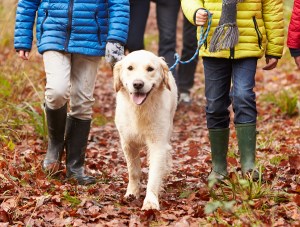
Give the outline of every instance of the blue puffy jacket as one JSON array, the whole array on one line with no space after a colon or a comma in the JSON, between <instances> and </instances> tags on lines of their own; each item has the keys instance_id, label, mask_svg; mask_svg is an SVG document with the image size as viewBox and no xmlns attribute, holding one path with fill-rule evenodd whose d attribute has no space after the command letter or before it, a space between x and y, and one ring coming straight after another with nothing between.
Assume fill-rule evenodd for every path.
<instances>
[{"instance_id":1,"label":"blue puffy jacket","mask_svg":"<svg viewBox=\"0 0 300 227\"><path fill-rule=\"evenodd\" d=\"M16 50L31 50L33 38L33 28L37 12L36 30L37 46L40 54L48 50L52 50L96 56L104 56L106 43L108 41L118 42L125 44L127 40L128 27L129 23L129 0L19 0L16 15L15 33L14 44Z\"/></svg>"}]
</instances>

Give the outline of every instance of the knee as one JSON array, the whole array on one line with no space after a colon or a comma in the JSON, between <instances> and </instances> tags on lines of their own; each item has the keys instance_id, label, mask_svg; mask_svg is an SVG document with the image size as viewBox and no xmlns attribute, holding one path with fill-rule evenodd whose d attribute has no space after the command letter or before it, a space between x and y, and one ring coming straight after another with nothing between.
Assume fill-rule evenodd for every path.
<instances>
[{"instance_id":1,"label":"knee","mask_svg":"<svg viewBox=\"0 0 300 227\"><path fill-rule=\"evenodd\" d=\"M68 100L69 94L68 90L67 89L59 88L61 89L50 88L52 89L47 88L45 94L45 100L48 107L52 109L57 109L65 105Z\"/></svg>"},{"instance_id":2,"label":"knee","mask_svg":"<svg viewBox=\"0 0 300 227\"><path fill-rule=\"evenodd\" d=\"M243 105L247 104L246 105L251 103L255 103L255 92L252 90L238 90L240 91L235 91L232 97L234 105L235 106Z\"/></svg>"},{"instance_id":3,"label":"knee","mask_svg":"<svg viewBox=\"0 0 300 227\"><path fill-rule=\"evenodd\" d=\"M212 100L208 100L206 108L206 111L207 115L216 116L226 116L230 113L229 112L228 108L230 104L230 101L227 101L227 102L223 100L224 101Z\"/></svg>"}]
</instances>

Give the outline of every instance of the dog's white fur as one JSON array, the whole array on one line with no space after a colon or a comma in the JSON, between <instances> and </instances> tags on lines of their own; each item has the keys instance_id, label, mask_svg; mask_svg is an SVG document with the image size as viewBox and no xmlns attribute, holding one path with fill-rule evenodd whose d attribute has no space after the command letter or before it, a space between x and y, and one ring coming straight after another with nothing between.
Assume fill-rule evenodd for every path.
<instances>
[{"instance_id":1,"label":"dog's white fur","mask_svg":"<svg viewBox=\"0 0 300 227\"><path fill-rule=\"evenodd\" d=\"M138 198L140 194L141 163L139 153L142 148L146 148L148 153L149 171L146 195L143 204L142 210L156 209L160 209L158 196L162 185L163 177L169 172L171 165L171 150L170 139L173 126L173 120L177 105L177 89L174 78L163 58L157 56L149 51L139 50L129 54L116 64L113 71L114 77L114 86L117 93L116 98L116 106L115 121L120 137L122 149L126 159L129 176L129 181L125 197L132 195ZM139 92L144 94L149 93L146 99L141 104L141 100L134 102L133 95L138 90L134 86L135 82L144 84Z\"/></svg>"}]
</instances>

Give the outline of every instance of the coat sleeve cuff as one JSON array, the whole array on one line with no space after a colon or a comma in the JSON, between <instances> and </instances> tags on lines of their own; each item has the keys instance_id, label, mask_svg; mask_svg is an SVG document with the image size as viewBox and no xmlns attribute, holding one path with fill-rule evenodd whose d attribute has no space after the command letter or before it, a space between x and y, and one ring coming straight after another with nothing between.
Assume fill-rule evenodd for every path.
<instances>
[{"instance_id":1,"label":"coat sleeve cuff","mask_svg":"<svg viewBox=\"0 0 300 227\"><path fill-rule=\"evenodd\" d=\"M281 57L277 56L270 55L266 55L265 57L279 59L281 59Z\"/></svg>"},{"instance_id":2,"label":"coat sleeve cuff","mask_svg":"<svg viewBox=\"0 0 300 227\"><path fill-rule=\"evenodd\" d=\"M18 52L22 50L26 52L30 52L31 50L32 49L20 48L15 48L16 52Z\"/></svg>"},{"instance_id":3,"label":"coat sleeve cuff","mask_svg":"<svg viewBox=\"0 0 300 227\"><path fill-rule=\"evenodd\" d=\"M107 42L114 43L118 43L122 45L122 46L126 45L122 42L117 40L116 40L111 39L107 40Z\"/></svg>"}]
</instances>

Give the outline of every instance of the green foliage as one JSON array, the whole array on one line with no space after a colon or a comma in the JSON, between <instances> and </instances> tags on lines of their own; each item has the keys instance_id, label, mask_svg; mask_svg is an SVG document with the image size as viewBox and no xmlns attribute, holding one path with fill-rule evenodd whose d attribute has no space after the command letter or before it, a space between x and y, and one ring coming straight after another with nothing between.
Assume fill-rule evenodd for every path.
<instances>
[{"instance_id":1,"label":"green foliage","mask_svg":"<svg viewBox=\"0 0 300 227\"><path fill-rule=\"evenodd\" d=\"M277 146L276 139L271 132L265 133L262 130L261 132L260 130L259 135L257 138L257 149L264 149L271 148L271 146L274 150L278 150L280 147Z\"/></svg>"},{"instance_id":2,"label":"green foliage","mask_svg":"<svg viewBox=\"0 0 300 227\"><path fill-rule=\"evenodd\" d=\"M157 43L158 41L158 34L147 34L146 36L145 34L144 41L145 45L145 49L149 50L153 48L150 46L154 43Z\"/></svg>"},{"instance_id":3,"label":"green foliage","mask_svg":"<svg viewBox=\"0 0 300 227\"><path fill-rule=\"evenodd\" d=\"M45 138L46 134L44 116L41 105L43 102L43 98L41 94L43 91L43 84L40 79L37 75L44 76L38 72L42 70L38 64L28 67L25 65L19 63L24 63L18 59L15 59L17 55L9 56L6 59L5 63L0 62L0 110L1 108L0 117L0 145L5 146L9 146L9 149L14 149L13 144L19 142L22 137L30 135ZM27 131L33 127L35 129L30 132ZM31 124L31 128L27 126ZM0 54L1 52L1 46L0 48Z\"/></svg>"},{"instance_id":4,"label":"green foliage","mask_svg":"<svg viewBox=\"0 0 300 227\"><path fill-rule=\"evenodd\" d=\"M10 96L12 92L12 88L10 82L5 78L4 77L4 76L0 74L0 95L1 99L4 99Z\"/></svg>"},{"instance_id":5,"label":"green foliage","mask_svg":"<svg viewBox=\"0 0 300 227\"><path fill-rule=\"evenodd\" d=\"M216 200L218 201L211 201L206 204L205 209L205 213L208 214L215 212L218 208L219 208L226 211L231 211L234 205L235 205L235 201L220 201Z\"/></svg>"},{"instance_id":6,"label":"green foliage","mask_svg":"<svg viewBox=\"0 0 300 227\"><path fill-rule=\"evenodd\" d=\"M23 61L17 58L14 50L13 43L14 25L15 9L17 4L17 0L1 0L0 5L0 76L0 146L8 147L9 150L14 150L16 144L25 136L32 135L41 137L45 137L44 122L44 116L40 116L41 108L37 103L42 103L43 101L39 94L43 91L43 82L42 84L40 78L42 67L41 69L40 59L35 56L31 57L30 62L27 67L27 61ZM35 129L30 132L27 131L32 128L27 126L30 125ZM33 48L32 53L33 55L37 49Z\"/></svg>"},{"instance_id":7,"label":"green foliage","mask_svg":"<svg viewBox=\"0 0 300 227\"><path fill-rule=\"evenodd\" d=\"M286 155L277 155L279 156L274 156L274 157L270 159L270 164L275 165L275 166L279 165L282 160L287 160L288 158L288 156Z\"/></svg>"},{"instance_id":8,"label":"green foliage","mask_svg":"<svg viewBox=\"0 0 300 227\"><path fill-rule=\"evenodd\" d=\"M299 110L298 111L297 105L299 105L298 94L291 89L287 89L289 90L283 90L277 93L268 93L263 99L263 100L273 104L274 105L279 108L280 112L290 117L294 116L294 115L298 114Z\"/></svg>"},{"instance_id":9,"label":"green foliage","mask_svg":"<svg viewBox=\"0 0 300 227\"><path fill-rule=\"evenodd\" d=\"M236 155L235 151L233 147L230 147L228 150L227 156L229 157L236 158L237 157L237 153Z\"/></svg>"},{"instance_id":10,"label":"green foliage","mask_svg":"<svg viewBox=\"0 0 300 227\"><path fill-rule=\"evenodd\" d=\"M19 111L25 111L23 112L27 113L29 122L34 128L35 129L34 132L45 139L47 135L47 131L46 120L44 111L43 110L41 115L37 110L39 108L34 108L34 103L29 103L25 102L23 108ZM41 104L39 103L35 104L37 105Z\"/></svg>"},{"instance_id":11,"label":"green foliage","mask_svg":"<svg viewBox=\"0 0 300 227\"><path fill-rule=\"evenodd\" d=\"M214 219L208 220L211 222L215 221L222 222L219 216L224 217L223 212L227 212L235 217L243 223L247 223L246 219L252 224L257 223L255 224L261 225L262 223L256 219L256 212L262 212L262 213L270 208L270 204L275 204L289 201L290 199L288 194L282 191L275 190L273 185L276 185L276 179L270 184L262 181L261 172L262 174L262 168L260 168L260 177L258 181L254 182L251 177L242 177L237 173L233 173L231 177L221 182L216 182L212 185L209 186L210 190L211 200L205 205L205 212L208 216L210 214L214 216Z\"/></svg>"},{"instance_id":12,"label":"green foliage","mask_svg":"<svg viewBox=\"0 0 300 227\"><path fill-rule=\"evenodd\" d=\"M93 125L98 126L103 126L109 122L110 120L111 122L111 120L107 118L107 117L100 113L95 113L93 117Z\"/></svg>"},{"instance_id":13,"label":"green foliage","mask_svg":"<svg viewBox=\"0 0 300 227\"><path fill-rule=\"evenodd\" d=\"M63 199L72 204L70 205L73 207L75 207L81 203L81 200L78 198L74 196L70 195L68 191L64 191L63 194Z\"/></svg>"},{"instance_id":14,"label":"green foliage","mask_svg":"<svg viewBox=\"0 0 300 227\"><path fill-rule=\"evenodd\" d=\"M182 191L180 195L179 194L179 198L187 198L195 191L187 190L186 191Z\"/></svg>"}]
</instances>

